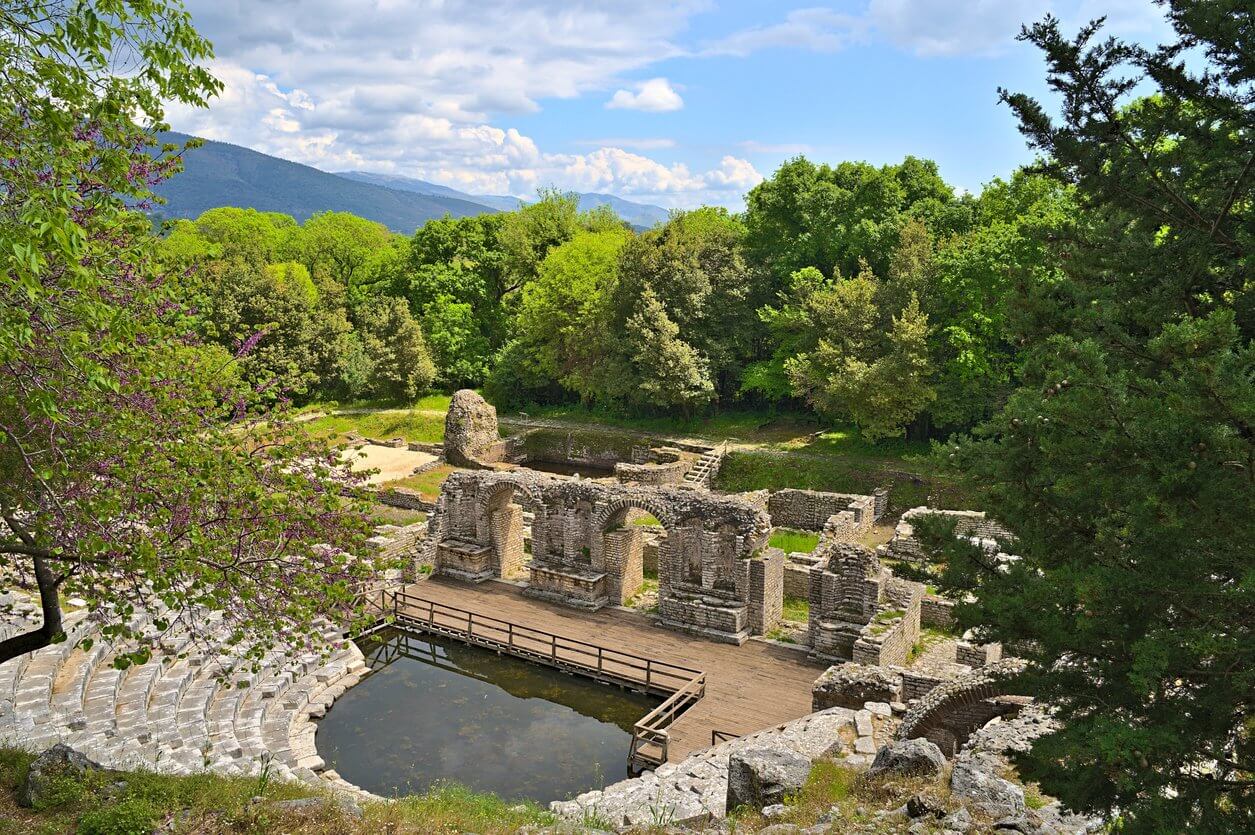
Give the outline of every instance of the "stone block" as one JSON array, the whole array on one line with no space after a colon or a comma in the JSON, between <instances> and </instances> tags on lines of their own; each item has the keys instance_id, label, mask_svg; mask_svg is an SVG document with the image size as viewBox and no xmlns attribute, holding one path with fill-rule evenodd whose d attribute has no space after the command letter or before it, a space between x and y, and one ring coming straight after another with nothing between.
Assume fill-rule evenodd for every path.
<instances>
[{"instance_id":1,"label":"stone block","mask_svg":"<svg viewBox=\"0 0 1255 835\"><path fill-rule=\"evenodd\" d=\"M786 796L795 792L803 786L809 774L811 765L810 760L789 748L781 747L761 747L735 752L728 759L728 782L725 808L728 812L743 806L759 810L773 804L782 803Z\"/></svg>"},{"instance_id":2,"label":"stone block","mask_svg":"<svg viewBox=\"0 0 1255 835\"><path fill-rule=\"evenodd\" d=\"M902 679L901 675L883 667L866 666L850 662L830 667L815 682L812 689L812 709L816 711L836 706L859 710L868 702L888 702L899 701L901 697Z\"/></svg>"}]
</instances>

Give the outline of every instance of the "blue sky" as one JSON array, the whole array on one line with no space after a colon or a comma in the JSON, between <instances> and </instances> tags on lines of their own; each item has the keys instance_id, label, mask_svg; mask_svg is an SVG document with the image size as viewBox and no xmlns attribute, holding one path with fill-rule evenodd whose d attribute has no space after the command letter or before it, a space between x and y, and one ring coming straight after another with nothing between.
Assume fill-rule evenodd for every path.
<instances>
[{"instance_id":1,"label":"blue sky","mask_svg":"<svg viewBox=\"0 0 1255 835\"><path fill-rule=\"evenodd\" d=\"M1044 96L1043 65L1035 50L1013 39L1021 24L1053 12L1072 30L1094 16L1107 15L1111 32L1150 43L1167 35L1167 27L1152 0L854 0L850 2L750 2L746 0L292 0L188 0L195 24L216 44L215 71L227 88L206 112L176 109L167 116L176 129L238 144L328 170L360 169L419 177L477 193L531 195L540 186L604 192L675 208L715 203L738 208L744 193L785 159L800 153L818 161L896 162L908 154L934 159L953 186L973 191L1031 158L1008 110L996 102L999 85Z\"/></svg>"}]
</instances>

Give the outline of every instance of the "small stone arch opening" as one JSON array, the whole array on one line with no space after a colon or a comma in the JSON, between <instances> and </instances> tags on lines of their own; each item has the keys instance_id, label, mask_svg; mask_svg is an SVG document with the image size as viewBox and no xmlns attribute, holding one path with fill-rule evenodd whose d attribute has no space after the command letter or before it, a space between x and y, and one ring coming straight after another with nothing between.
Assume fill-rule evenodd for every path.
<instances>
[{"instance_id":1,"label":"small stone arch opening","mask_svg":"<svg viewBox=\"0 0 1255 835\"><path fill-rule=\"evenodd\" d=\"M669 536L664 520L668 515L660 507L650 507L652 503L639 500L626 500L604 514L593 535L599 539L600 565L609 578L608 591L611 601L618 605L625 605L637 595L644 585L648 574L657 579L660 566L663 562ZM658 525L641 523L653 519ZM647 551L652 551L652 558L647 558Z\"/></svg>"},{"instance_id":2,"label":"small stone arch opening","mask_svg":"<svg viewBox=\"0 0 1255 835\"><path fill-rule=\"evenodd\" d=\"M510 482L502 482L483 497L478 526L483 532L482 538L491 550L491 565L496 576L507 578L523 576L527 557L526 529L532 530L534 542L536 527L543 525L544 504L520 485Z\"/></svg>"}]
</instances>

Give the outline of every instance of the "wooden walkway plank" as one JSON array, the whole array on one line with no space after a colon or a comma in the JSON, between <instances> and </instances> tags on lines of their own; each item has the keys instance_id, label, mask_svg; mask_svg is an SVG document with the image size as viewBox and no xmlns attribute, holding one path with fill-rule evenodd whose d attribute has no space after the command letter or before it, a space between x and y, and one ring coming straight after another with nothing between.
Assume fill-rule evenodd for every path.
<instances>
[{"instance_id":1,"label":"wooden walkway plank","mask_svg":"<svg viewBox=\"0 0 1255 835\"><path fill-rule=\"evenodd\" d=\"M648 615L608 608L590 613L523 596L515 586L497 581L474 585L434 577L408 586L406 592L435 602L575 640L705 672L707 694L670 726L670 760L674 762L711 744L711 731L743 735L794 720L811 712L811 686L823 667L807 661L804 652L753 640L741 646L718 643L656 626Z\"/></svg>"}]
</instances>

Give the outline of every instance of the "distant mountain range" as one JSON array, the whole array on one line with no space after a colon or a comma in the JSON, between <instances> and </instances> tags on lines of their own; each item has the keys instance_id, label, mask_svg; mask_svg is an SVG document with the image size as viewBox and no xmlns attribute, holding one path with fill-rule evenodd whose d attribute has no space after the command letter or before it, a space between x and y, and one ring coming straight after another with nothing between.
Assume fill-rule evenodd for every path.
<instances>
[{"instance_id":1,"label":"distant mountain range","mask_svg":"<svg viewBox=\"0 0 1255 835\"><path fill-rule=\"evenodd\" d=\"M337 172L339 176L358 181L429 196L444 197L479 203L497 210L510 211L519 207L524 201L514 196L477 195L464 192L442 185L404 176L358 171ZM604 205L610 206L622 219L639 228L648 228L667 220L669 214L668 210L655 205L636 203L613 195L598 193L580 193L579 198L579 207L582 212Z\"/></svg>"},{"instance_id":2,"label":"distant mountain range","mask_svg":"<svg viewBox=\"0 0 1255 835\"><path fill-rule=\"evenodd\" d=\"M406 177L358 172L330 173L227 143L208 141L184 155L184 171L157 187L156 193L168 202L156 206L151 214L158 218L194 218L209 208L233 206L290 214L301 222L320 211L345 211L382 223L394 231L409 234L429 220L449 215L460 217L516 209L523 201L511 196L472 195L441 185ZM668 217L665 208L640 204L603 194L581 194L580 209L609 204L623 219L637 227L648 227ZM176 133L162 135L163 141L182 143L191 137Z\"/></svg>"}]
</instances>

